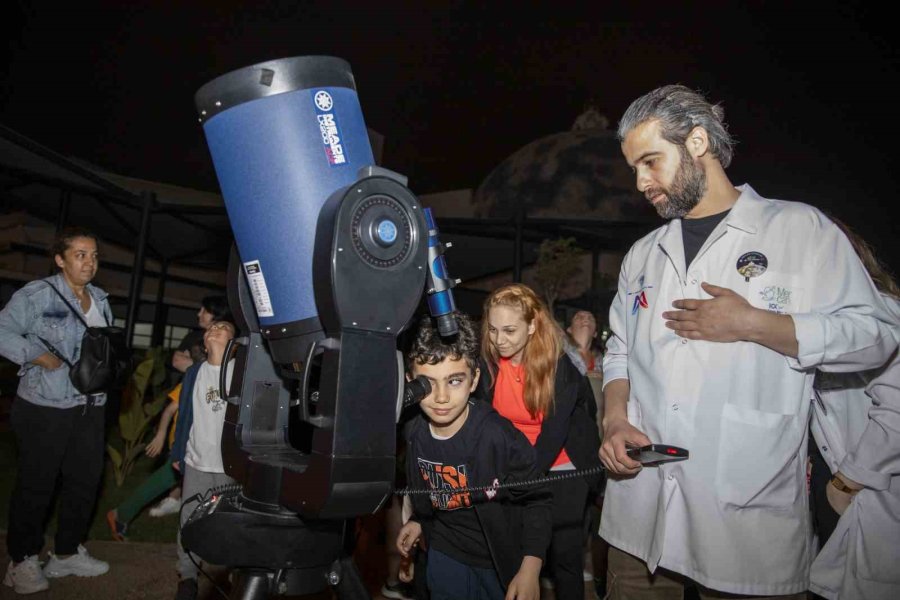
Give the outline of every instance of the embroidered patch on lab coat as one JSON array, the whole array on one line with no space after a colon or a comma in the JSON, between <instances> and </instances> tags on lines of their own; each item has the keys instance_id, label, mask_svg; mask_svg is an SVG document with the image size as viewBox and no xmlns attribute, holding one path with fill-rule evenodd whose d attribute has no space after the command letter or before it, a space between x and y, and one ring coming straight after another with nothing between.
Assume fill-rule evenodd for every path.
<instances>
[{"instance_id":1,"label":"embroidered patch on lab coat","mask_svg":"<svg viewBox=\"0 0 900 600\"><path fill-rule=\"evenodd\" d=\"M632 316L636 314L640 308L648 308L649 305L646 294L646 290L653 289L652 285L648 286L644 284L644 275L641 275L638 282L640 289L634 292L627 292L627 296L634 296L631 312Z\"/></svg>"},{"instance_id":2,"label":"embroidered patch on lab coat","mask_svg":"<svg viewBox=\"0 0 900 600\"><path fill-rule=\"evenodd\" d=\"M750 278L756 277L761 275L767 270L768 264L766 256L759 252L747 252L738 259L736 266L737 272L749 282Z\"/></svg>"},{"instance_id":3,"label":"embroidered patch on lab coat","mask_svg":"<svg viewBox=\"0 0 900 600\"><path fill-rule=\"evenodd\" d=\"M792 299L792 291L788 288L776 285L770 285L762 288L758 292L760 299L766 306L767 310L782 314L788 312Z\"/></svg>"}]
</instances>

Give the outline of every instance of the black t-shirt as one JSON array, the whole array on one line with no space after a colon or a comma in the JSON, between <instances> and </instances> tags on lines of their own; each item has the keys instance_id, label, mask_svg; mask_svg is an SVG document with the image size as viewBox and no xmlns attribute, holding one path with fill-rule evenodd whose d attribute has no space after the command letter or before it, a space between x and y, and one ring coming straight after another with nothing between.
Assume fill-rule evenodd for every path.
<instances>
[{"instance_id":1,"label":"black t-shirt","mask_svg":"<svg viewBox=\"0 0 900 600\"><path fill-rule=\"evenodd\" d=\"M450 438L436 438L434 434L421 436L417 443L415 460L426 487L436 491L429 495L435 512L432 539L427 541L431 547L467 565L478 568L494 568L478 516L475 512L473 494L453 492L470 484L467 476L471 467L464 462L477 442L472 436L472 428L468 419L460 430Z\"/></svg>"},{"instance_id":2,"label":"black t-shirt","mask_svg":"<svg viewBox=\"0 0 900 600\"><path fill-rule=\"evenodd\" d=\"M684 251L685 251L685 265L686 269L690 267L691 263L711 233L719 223L730 211L725 211L720 213L705 217L694 219L682 219L681 221Z\"/></svg>"},{"instance_id":3,"label":"black t-shirt","mask_svg":"<svg viewBox=\"0 0 900 600\"><path fill-rule=\"evenodd\" d=\"M195 329L186 334L177 348L178 351L189 351L192 359L195 363L203 362L207 358L204 349L205 344L204 337L205 330L201 329Z\"/></svg>"}]
</instances>

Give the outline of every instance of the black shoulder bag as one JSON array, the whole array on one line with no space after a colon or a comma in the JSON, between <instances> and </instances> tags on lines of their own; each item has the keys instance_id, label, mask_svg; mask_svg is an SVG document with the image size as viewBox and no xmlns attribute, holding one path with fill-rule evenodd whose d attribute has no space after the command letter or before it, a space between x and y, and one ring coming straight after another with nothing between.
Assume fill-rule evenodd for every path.
<instances>
[{"instance_id":1,"label":"black shoulder bag","mask_svg":"<svg viewBox=\"0 0 900 600\"><path fill-rule=\"evenodd\" d=\"M56 287L48 282L53 291L62 299L72 312L86 327L82 338L79 357L74 363L64 356L47 341L39 337L49 350L69 367L69 378L75 389L84 394L95 394L105 392L114 386L120 385L128 372L131 361L125 340L124 330L119 327L108 325L104 327L90 327L80 312L60 292Z\"/></svg>"}]
</instances>

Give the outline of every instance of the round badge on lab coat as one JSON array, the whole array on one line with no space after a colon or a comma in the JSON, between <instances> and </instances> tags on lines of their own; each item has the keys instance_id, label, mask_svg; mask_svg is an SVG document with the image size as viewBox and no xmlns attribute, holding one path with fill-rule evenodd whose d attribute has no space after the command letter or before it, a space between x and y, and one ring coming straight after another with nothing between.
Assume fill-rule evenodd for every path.
<instances>
[{"instance_id":1,"label":"round badge on lab coat","mask_svg":"<svg viewBox=\"0 0 900 600\"><path fill-rule=\"evenodd\" d=\"M766 256L759 252L747 252L738 259L736 266L738 273L748 281L752 278L762 275L767 269L768 263Z\"/></svg>"}]
</instances>

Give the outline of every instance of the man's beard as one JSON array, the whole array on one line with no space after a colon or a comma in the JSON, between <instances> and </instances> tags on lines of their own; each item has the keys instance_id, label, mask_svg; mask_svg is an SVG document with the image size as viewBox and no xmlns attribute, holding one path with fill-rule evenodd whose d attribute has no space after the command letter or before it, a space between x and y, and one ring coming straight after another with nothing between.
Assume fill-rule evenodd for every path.
<instances>
[{"instance_id":1,"label":"man's beard","mask_svg":"<svg viewBox=\"0 0 900 600\"><path fill-rule=\"evenodd\" d=\"M663 188L652 189L645 192L645 196L652 197L661 192L666 196L666 200L658 202L654 206L660 216L667 219L683 218L697 205L706 191L707 181L705 170L700 163L696 163L684 149L680 149L681 160L670 190Z\"/></svg>"}]
</instances>

